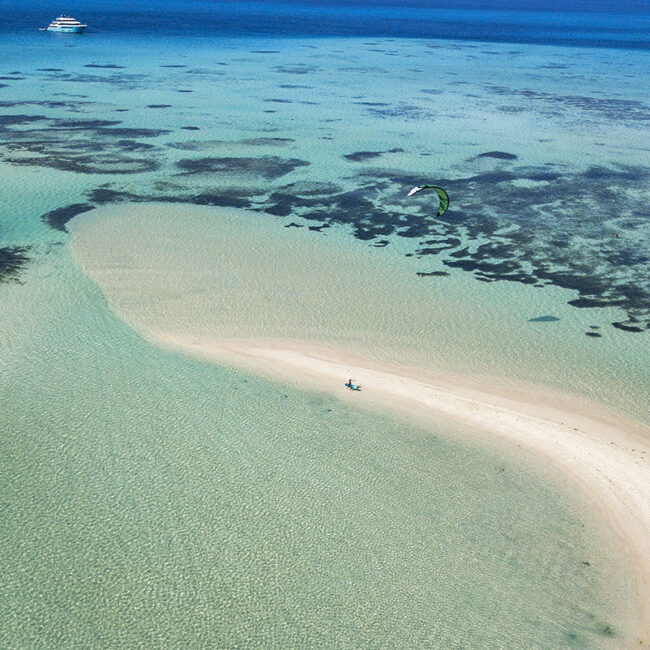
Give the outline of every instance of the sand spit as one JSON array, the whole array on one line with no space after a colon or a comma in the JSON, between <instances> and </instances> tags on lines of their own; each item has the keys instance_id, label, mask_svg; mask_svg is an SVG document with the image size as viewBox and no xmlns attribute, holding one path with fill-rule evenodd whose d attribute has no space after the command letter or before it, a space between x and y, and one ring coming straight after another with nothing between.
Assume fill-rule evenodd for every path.
<instances>
[{"instance_id":1,"label":"sand spit","mask_svg":"<svg viewBox=\"0 0 650 650\"><path fill-rule=\"evenodd\" d=\"M641 632L635 648L650 644L650 433L646 426L567 394L557 397L547 390L529 386L505 387L501 381L469 374L464 377L383 361L379 355L346 351L303 324L307 340L299 340L291 334L265 339L246 329L236 339L232 333L242 324L237 320L230 329L221 322L235 300L240 318L249 313L250 301L257 297L264 307L260 319L270 312L265 298L274 287L265 287L258 297L254 292L266 278L276 283L284 265L275 262L278 251L272 250L268 269L261 264L263 249L248 252L265 273L255 277L248 266L243 280L238 278L237 255L229 257L216 274L220 251L237 249L238 239L222 228L204 232L205 261L196 263L190 252L197 247L192 241L185 241L177 214L170 215L153 205L141 210L121 206L83 215L72 224L74 256L103 290L112 309L151 342L192 356L239 368L300 388L326 393L364 408L387 410L436 422L444 417L529 450L575 480L617 534L636 580ZM347 391L343 384L350 376L364 388L359 394ZM174 207L186 220L199 213ZM313 258L306 256L305 275Z\"/></svg>"},{"instance_id":2,"label":"sand spit","mask_svg":"<svg viewBox=\"0 0 650 650\"><path fill-rule=\"evenodd\" d=\"M630 554L638 587L644 642L650 633L650 449L647 434L641 427L603 413L589 412L581 404L572 410L551 407L534 394L526 401L522 395L494 394L478 391L469 380L465 385L455 378L454 383L420 372L384 367L329 350L299 343L259 341L214 341L191 338L168 332L149 332L148 337L158 344L198 357L250 370L266 376L335 395L367 408L379 407L405 414L417 412L418 417L449 418L529 449L567 472L589 492L613 529L618 533ZM362 392L350 394L342 384L351 376L362 385Z\"/></svg>"}]
</instances>

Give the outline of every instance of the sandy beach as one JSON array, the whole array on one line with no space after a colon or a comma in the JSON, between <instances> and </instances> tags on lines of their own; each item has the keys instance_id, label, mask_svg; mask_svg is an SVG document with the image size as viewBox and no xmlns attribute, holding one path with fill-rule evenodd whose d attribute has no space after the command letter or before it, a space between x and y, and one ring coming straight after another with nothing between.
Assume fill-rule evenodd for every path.
<instances>
[{"instance_id":1,"label":"sandy beach","mask_svg":"<svg viewBox=\"0 0 650 650\"><path fill-rule=\"evenodd\" d=\"M327 392L366 408L390 409L405 416L414 415L432 419L449 418L528 449L571 476L597 506L626 549L637 582L641 627L646 636L639 639L640 644L647 644L650 633L650 448L644 428L577 402L571 411L565 404L554 408L552 398L528 393L510 394L479 391L469 379L464 384L457 378L453 381L421 372L379 366L325 349L291 342L198 340L167 332L151 333L147 334L155 343L198 357L237 366L305 388ZM360 392L348 393L342 383L351 376L363 387Z\"/></svg>"},{"instance_id":2,"label":"sandy beach","mask_svg":"<svg viewBox=\"0 0 650 650\"><path fill-rule=\"evenodd\" d=\"M174 219L160 205L147 208L108 208L78 219L72 226L74 255L88 274L99 284L113 310L152 343L196 357L243 370L301 389L330 395L361 408L383 411L426 422L453 421L486 436L529 450L541 461L550 464L574 482L620 540L630 573L636 579L640 644L650 638L650 433L646 427L621 413L577 396L523 382L509 382L479 374L458 374L382 359L380 354L368 354L362 346L358 354L311 335L301 339L275 336L261 337L244 330L239 338L231 334L244 320L257 294L261 310L272 313L274 291L287 292L282 268L274 261L279 249L274 244L266 260L262 248L255 250L255 267L237 268L244 264L236 249L243 244L226 229L204 232L206 262L188 254L190 242L186 242ZM306 276L315 252L297 261L289 272ZM231 281L221 291L222 277L233 277L238 273L246 279L244 289ZM363 388L359 393L346 390L343 384L350 377ZM230 249L220 248L222 236L231 237L238 243ZM301 313L282 316L298 330ZM232 318L233 326L223 327L218 319ZM99 251L93 243L97 241L107 242ZM325 256L317 262L324 267L328 264ZM232 304L233 317L223 306ZM186 209L185 218L198 213Z\"/></svg>"}]
</instances>

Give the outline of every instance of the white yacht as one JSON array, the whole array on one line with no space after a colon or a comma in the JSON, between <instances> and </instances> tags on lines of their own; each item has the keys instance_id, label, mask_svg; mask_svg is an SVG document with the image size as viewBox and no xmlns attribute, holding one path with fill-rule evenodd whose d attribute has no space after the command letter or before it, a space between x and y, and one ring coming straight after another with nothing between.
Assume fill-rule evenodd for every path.
<instances>
[{"instance_id":1,"label":"white yacht","mask_svg":"<svg viewBox=\"0 0 650 650\"><path fill-rule=\"evenodd\" d=\"M71 17L66 15L62 15L51 22L51 24L46 28L41 28L42 31L51 31L71 33L82 33L88 25L83 24Z\"/></svg>"}]
</instances>

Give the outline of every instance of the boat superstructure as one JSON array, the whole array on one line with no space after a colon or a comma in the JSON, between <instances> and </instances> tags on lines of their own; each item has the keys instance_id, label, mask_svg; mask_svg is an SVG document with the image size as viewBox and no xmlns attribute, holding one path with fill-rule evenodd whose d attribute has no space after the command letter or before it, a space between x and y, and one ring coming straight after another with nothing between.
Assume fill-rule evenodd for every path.
<instances>
[{"instance_id":1,"label":"boat superstructure","mask_svg":"<svg viewBox=\"0 0 650 650\"><path fill-rule=\"evenodd\" d=\"M62 15L55 19L54 19L46 29L47 31L51 31L71 33L81 33L86 29L87 25L81 23L72 17L66 15Z\"/></svg>"}]
</instances>

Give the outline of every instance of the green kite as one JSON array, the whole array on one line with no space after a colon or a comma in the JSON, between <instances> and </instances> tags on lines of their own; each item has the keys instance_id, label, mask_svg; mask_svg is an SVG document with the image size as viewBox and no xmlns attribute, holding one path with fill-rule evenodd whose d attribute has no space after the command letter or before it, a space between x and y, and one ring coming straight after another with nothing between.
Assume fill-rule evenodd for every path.
<instances>
[{"instance_id":1,"label":"green kite","mask_svg":"<svg viewBox=\"0 0 650 650\"><path fill-rule=\"evenodd\" d=\"M438 195L439 199L438 216L442 216L447 210L449 205L449 197L446 191L442 188L438 186L432 185L423 185L414 187L406 196L409 197L422 190L427 189L431 189L435 190Z\"/></svg>"}]
</instances>

